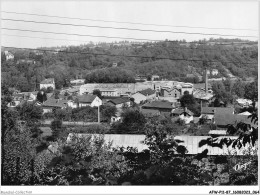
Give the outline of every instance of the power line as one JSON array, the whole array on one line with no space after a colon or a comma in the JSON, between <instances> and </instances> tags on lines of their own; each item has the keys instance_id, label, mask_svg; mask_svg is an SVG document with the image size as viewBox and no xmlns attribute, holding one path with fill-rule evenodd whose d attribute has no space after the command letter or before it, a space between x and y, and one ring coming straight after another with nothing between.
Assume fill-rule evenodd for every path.
<instances>
[{"instance_id":1,"label":"power line","mask_svg":"<svg viewBox=\"0 0 260 195\"><path fill-rule=\"evenodd\" d=\"M22 22L30 23L45 24L57 25L68 26L81 27L98 28L107 29L122 30L137 31L146 32L165 33L180 34L207 35L211 35L229 37L237 37L241 38L245 37L258 38L257 36L252 36L236 35L224 34L206 33L189 32L175 31L165 31L149 29L130 28L120 27L103 26L95 25L83 25L67 23L51 22L47 22L31 20L25 20L15 19L3 18L1 19L5 21Z\"/></svg>"},{"instance_id":2,"label":"power line","mask_svg":"<svg viewBox=\"0 0 260 195\"><path fill-rule=\"evenodd\" d=\"M89 41L78 40L68 39L49 38L45 37L29 36L21 35L14 35L6 34L2 33L3 36L21 37L32 38L45 39L52 40L56 40L61 41L59 40L66 41L73 41L80 42L89 43ZM181 45L177 47L171 46L171 48L174 48L184 50L193 50L210 51L215 51L220 49L212 49L206 48L208 49L193 47L195 48L186 47L182 47ZM232 44L215 44L218 45L225 45L223 46L230 45L235 45L234 43ZM245 43L240 43L243 44L252 44L249 42ZM161 42L167 42L169 41L165 41L161 40ZM109 38L111 38L110 36ZM156 41L155 39L154 41ZM239 42L238 44L240 44Z\"/></svg>"},{"instance_id":3,"label":"power line","mask_svg":"<svg viewBox=\"0 0 260 195\"><path fill-rule=\"evenodd\" d=\"M32 36L18 35L14 35L6 34L2 33L1 35L6 36L19 37L34 38L43 39L56 40L60 40L71 41L84 42L89 43L89 41L74 40L72 39L62 39L54 38L40 37Z\"/></svg>"},{"instance_id":4,"label":"power line","mask_svg":"<svg viewBox=\"0 0 260 195\"><path fill-rule=\"evenodd\" d=\"M81 34L71 33L63 33L57 32L45 31L29 30L25 29L9 28L3 28L1 29L10 30L21 31L28 32L32 32L43 33L50 34L67 35L81 36L86 37L92 37L109 38L116 38L128 40L145 41L164 41L162 40L145 39L132 38L124 37L103 36L101 34L100 36L98 35Z\"/></svg>"},{"instance_id":5,"label":"power line","mask_svg":"<svg viewBox=\"0 0 260 195\"><path fill-rule=\"evenodd\" d=\"M84 52L78 52L68 51L60 50L62 51L57 51L63 53L72 53L83 54L99 56L105 56L122 57L126 57L143 58L149 59L164 60L181 61L185 61L202 62L208 62L210 63L215 62L217 63L221 61L208 60L198 59L189 59L177 58L173 58L155 57L143 56L133 55L129 55L111 54L98 53ZM56 51L57 50L47 49L38 49L26 48L10 47L6 46L2 46L2 47L12 49L16 49L27 50L36 51L51 52L58 52ZM256 63L239 63L242 64L258 64ZM229 61L225 61L225 63L233 63L235 62Z\"/></svg>"},{"instance_id":6,"label":"power line","mask_svg":"<svg viewBox=\"0 0 260 195\"><path fill-rule=\"evenodd\" d=\"M24 29L14 28L1 28L4 30L18 31L27 32L32 32L48 34L68 35L87 37L94 37L111 38L117 38L125 40L129 40L144 41L164 42L175 42L177 41L163 40L145 39L132 38L128 37L122 37L104 36L94 35L84 34L68 33L64 33L48 31L40 31ZM217 45L231 45L240 44L238 45L245 44L256 44L258 43L246 42L238 42L238 43L214 44ZM188 43L192 43L200 45L206 45L207 43L190 42ZM67 39L57 39L60 40L66 40L71 41ZM51 39L55 40L56 39L50 38L45 38L47 39ZM23 37L31 37L29 36L20 36ZM215 50L213 49L205 49L208 50ZM194 49L192 48L185 48L188 49ZM42 38L40 37L34 37L37 38ZM77 40L70 40L72 41L76 41ZM12 35L7 35L10 36ZM45 39L44 37L43 39Z\"/></svg>"},{"instance_id":7,"label":"power line","mask_svg":"<svg viewBox=\"0 0 260 195\"><path fill-rule=\"evenodd\" d=\"M256 31L258 30L252 29L232 28L227 28L207 27L185 26L167 25L159 24L147 23L129 22L124 22L108 20L104 20L90 19L85 18L69 17L58 16L41 14L23 13L19 12L1 11L1 12L5 13L22 15L39 16L55 18L70 19L86 21L102 22L111 23L128 24L140 25L149 26L170 27L183 28L187 28L210 29L215 29L232 30L250 31Z\"/></svg>"}]
</instances>

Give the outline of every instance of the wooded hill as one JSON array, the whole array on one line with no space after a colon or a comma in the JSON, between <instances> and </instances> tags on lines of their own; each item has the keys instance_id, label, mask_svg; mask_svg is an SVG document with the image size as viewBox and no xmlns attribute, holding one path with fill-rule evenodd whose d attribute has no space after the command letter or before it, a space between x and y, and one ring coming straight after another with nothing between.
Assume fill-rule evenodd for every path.
<instances>
[{"instance_id":1,"label":"wooded hill","mask_svg":"<svg viewBox=\"0 0 260 195\"><path fill-rule=\"evenodd\" d=\"M181 41L167 41L152 43L136 43L127 41L114 43L100 43L95 45L91 43L86 45L74 46L55 48L39 48L37 50L2 48L2 52L7 50L14 54L14 60L10 60L6 61L4 54L2 53L2 83L10 87L14 87L23 91L30 91L38 88L40 82L45 78L54 77L57 89L68 86L70 79L83 78L91 78L92 74L99 75L100 82L104 82L104 78L108 78L113 74L112 82L122 81L131 83L136 75L142 75L149 76L155 74L164 79L180 80L188 74L203 74L203 60L207 61L206 66L210 69L218 69L219 73L218 77L227 76L227 72L231 72L234 75L241 78L256 77L257 73L258 47L257 42L253 42L237 39L211 39L209 40L201 40L197 42L187 43L185 40ZM99 69L103 69L101 71L95 72ZM113 62L118 64L113 66ZM98 78L94 82L99 82Z\"/></svg>"}]
</instances>

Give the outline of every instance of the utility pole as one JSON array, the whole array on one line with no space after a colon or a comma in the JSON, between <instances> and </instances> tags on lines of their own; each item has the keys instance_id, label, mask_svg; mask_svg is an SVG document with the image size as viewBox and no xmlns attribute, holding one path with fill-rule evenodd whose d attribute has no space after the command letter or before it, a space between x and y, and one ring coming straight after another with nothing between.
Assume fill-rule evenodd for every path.
<instances>
[{"instance_id":1,"label":"utility pole","mask_svg":"<svg viewBox=\"0 0 260 195\"><path fill-rule=\"evenodd\" d=\"M100 123L100 104L98 107L98 123Z\"/></svg>"}]
</instances>

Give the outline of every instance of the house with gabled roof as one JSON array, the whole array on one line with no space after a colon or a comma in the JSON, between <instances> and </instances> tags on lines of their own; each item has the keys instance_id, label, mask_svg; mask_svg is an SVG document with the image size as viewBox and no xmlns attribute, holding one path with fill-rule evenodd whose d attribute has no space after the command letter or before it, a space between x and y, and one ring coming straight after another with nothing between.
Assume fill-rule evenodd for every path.
<instances>
[{"instance_id":1,"label":"house with gabled roof","mask_svg":"<svg viewBox=\"0 0 260 195\"><path fill-rule=\"evenodd\" d=\"M205 91L205 90L198 89L194 89L193 91L193 95L195 99L199 102L204 105L210 105L208 104L214 101L214 95L212 93L206 92Z\"/></svg>"},{"instance_id":2,"label":"house with gabled roof","mask_svg":"<svg viewBox=\"0 0 260 195\"><path fill-rule=\"evenodd\" d=\"M24 100L29 101L35 101L37 96L38 91L35 91L31 92L22 92L20 93L24 95Z\"/></svg>"},{"instance_id":3,"label":"house with gabled roof","mask_svg":"<svg viewBox=\"0 0 260 195\"><path fill-rule=\"evenodd\" d=\"M97 107L101 105L102 105L102 101L98 96L89 94L84 94L79 96L78 97L77 95L76 100L78 104L78 107L84 107L86 106Z\"/></svg>"},{"instance_id":4,"label":"house with gabled roof","mask_svg":"<svg viewBox=\"0 0 260 195\"><path fill-rule=\"evenodd\" d=\"M174 88L162 88L161 91L161 95L164 97L172 97L176 99L179 99L181 95L181 89L176 87L172 87Z\"/></svg>"},{"instance_id":5,"label":"house with gabled roof","mask_svg":"<svg viewBox=\"0 0 260 195\"><path fill-rule=\"evenodd\" d=\"M215 123L218 127L225 128L229 125L235 125L241 122L248 124L250 124L252 126L256 127L257 125L252 122L250 117L246 115L241 115L226 113L216 113L215 116Z\"/></svg>"},{"instance_id":6,"label":"house with gabled roof","mask_svg":"<svg viewBox=\"0 0 260 195\"><path fill-rule=\"evenodd\" d=\"M152 88L149 88L139 91L132 95L132 98L134 98L135 103L139 104L144 101L149 100L155 99L156 95L156 91L151 89Z\"/></svg>"},{"instance_id":7,"label":"house with gabled roof","mask_svg":"<svg viewBox=\"0 0 260 195\"><path fill-rule=\"evenodd\" d=\"M43 113L48 113L53 111L53 109L64 109L68 107L73 107L73 105L75 105L73 101L71 100L64 100L49 98L51 99L47 99L42 105L43 111ZM75 106L74 107L75 109Z\"/></svg>"},{"instance_id":8,"label":"house with gabled roof","mask_svg":"<svg viewBox=\"0 0 260 195\"><path fill-rule=\"evenodd\" d=\"M187 124L191 122L192 120L193 122L193 117L194 113L185 107L186 108L181 107L179 108L173 109L171 113L171 114L173 117L177 117L184 121L186 125Z\"/></svg>"},{"instance_id":9,"label":"house with gabled roof","mask_svg":"<svg viewBox=\"0 0 260 195\"><path fill-rule=\"evenodd\" d=\"M54 78L49 78L47 79L46 79L40 82L40 89L44 89L43 88L47 89L48 87L52 87L54 91L55 87L55 83Z\"/></svg>"},{"instance_id":10,"label":"house with gabled roof","mask_svg":"<svg viewBox=\"0 0 260 195\"><path fill-rule=\"evenodd\" d=\"M111 99L107 101L107 104L113 106L117 107L115 108L120 108L125 107L123 106L130 107L131 105L131 101L128 99L130 98L120 97L119 98Z\"/></svg>"},{"instance_id":11,"label":"house with gabled roof","mask_svg":"<svg viewBox=\"0 0 260 195\"><path fill-rule=\"evenodd\" d=\"M201 114L199 118L205 118L205 119L213 122L216 114L234 114L234 108L230 107L202 107L201 110Z\"/></svg>"},{"instance_id":12,"label":"house with gabled roof","mask_svg":"<svg viewBox=\"0 0 260 195\"><path fill-rule=\"evenodd\" d=\"M16 93L18 94L14 94L12 97L12 101L7 104L8 107L16 107L21 104L22 101L24 101L24 94L20 93Z\"/></svg>"}]
</instances>

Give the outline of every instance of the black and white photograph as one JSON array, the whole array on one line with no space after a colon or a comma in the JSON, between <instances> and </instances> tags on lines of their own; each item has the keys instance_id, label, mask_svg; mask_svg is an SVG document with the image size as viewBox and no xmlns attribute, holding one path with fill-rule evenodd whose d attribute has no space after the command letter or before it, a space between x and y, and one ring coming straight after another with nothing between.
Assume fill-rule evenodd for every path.
<instances>
[{"instance_id":1,"label":"black and white photograph","mask_svg":"<svg viewBox=\"0 0 260 195\"><path fill-rule=\"evenodd\" d=\"M133 0L35 0L1 0L1 194L251 194L259 194L258 161L258 53L260 0L238 1L223 1L211 0L207 1Z\"/></svg>"}]
</instances>

